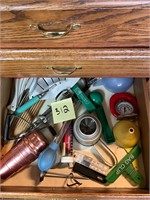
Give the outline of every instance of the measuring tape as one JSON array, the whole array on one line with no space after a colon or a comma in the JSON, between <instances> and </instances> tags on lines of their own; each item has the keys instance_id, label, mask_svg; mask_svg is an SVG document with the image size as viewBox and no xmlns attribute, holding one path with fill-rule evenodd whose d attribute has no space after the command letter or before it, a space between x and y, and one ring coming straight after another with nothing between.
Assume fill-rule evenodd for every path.
<instances>
[{"instance_id":1,"label":"measuring tape","mask_svg":"<svg viewBox=\"0 0 150 200\"><path fill-rule=\"evenodd\" d=\"M134 117L138 115L138 105L136 99L132 94L126 92L124 93L117 93L113 95L110 99L110 110L113 115L118 119L130 117Z\"/></svg>"},{"instance_id":2,"label":"measuring tape","mask_svg":"<svg viewBox=\"0 0 150 200\"><path fill-rule=\"evenodd\" d=\"M75 172L87 177L90 179L95 181L101 183L105 184L106 182L106 174L108 174L109 167L105 165L104 164L94 160L94 159L90 157L76 152L75 154L74 152L74 165L72 170Z\"/></svg>"},{"instance_id":3,"label":"measuring tape","mask_svg":"<svg viewBox=\"0 0 150 200\"><path fill-rule=\"evenodd\" d=\"M110 184L111 183L115 182L119 177L119 176L124 173L129 175L127 176L136 184L141 184L142 180L143 182L143 177L137 170L136 171L132 165L132 162L138 157L141 152L141 149L137 144L130 152L123 157L120 161L113 169L109 169L109 167L100 162L99 162L88 156L76 152L74 155L74 161L75 163L72 170L87 177L97 182L105 184L106 182Z\"/></svg>"},{"instance_id":4,"label":"measuring tape","mask_svg":"<svg viewBox=\"0 0 150 200\"><path fill-rule=\"evenodd\" d=\"M75 152L74 155L74 161L80 163L80 164L89 168L99 173L101 173L105 175L107 174L110 168L104 164L100 162L99 162L92 158L86 155L79 153Z\"/></svg>"}]
</instances>

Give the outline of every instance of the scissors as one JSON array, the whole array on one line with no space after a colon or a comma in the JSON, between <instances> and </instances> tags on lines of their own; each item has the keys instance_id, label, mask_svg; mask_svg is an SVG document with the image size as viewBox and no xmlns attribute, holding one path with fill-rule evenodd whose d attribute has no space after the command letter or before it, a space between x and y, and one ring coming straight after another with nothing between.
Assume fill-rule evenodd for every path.
<instances>
[{"instance_id":1,"label":"scissors","mask_svg":"<svg viewBox=\"0 0 150 200\"><path fill-rule=\"evenodd\" d=\"M35 87L37 79L38 78L16 78L18 79L14 79L14 82L15 86L13 99L11 103L7 107L7 112L5 120L5 125L3 138L4 144L9 140L13 140L14 138L9 136L9 129L12 122L14 118L14 113L17 107L22 105L25 101L27 101L29 95L29 91L33 91Z\"/></svg>"}]
</instances>

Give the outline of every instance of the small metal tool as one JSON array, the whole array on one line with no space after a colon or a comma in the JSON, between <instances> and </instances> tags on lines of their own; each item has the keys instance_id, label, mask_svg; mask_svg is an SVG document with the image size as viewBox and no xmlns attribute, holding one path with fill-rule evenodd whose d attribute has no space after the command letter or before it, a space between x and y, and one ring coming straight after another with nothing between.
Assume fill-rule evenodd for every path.
<instances>
[{"instance_id":1,"label":"small metal tool","mask_svg":"<svg viewBox=\"0 0 150 200\"><path fill-rule=\"evenodd\" d=\"M84 180L88 180L88 178L80 176L77 176L73 175L72 171L70 174L64 174L54 172L46 171L41 171L40 174L40 181L41 183L44 179L44 177L55 178L69 178L70 176L71 175L73 178L78 179Z\"/></svg>"}]
</instances>

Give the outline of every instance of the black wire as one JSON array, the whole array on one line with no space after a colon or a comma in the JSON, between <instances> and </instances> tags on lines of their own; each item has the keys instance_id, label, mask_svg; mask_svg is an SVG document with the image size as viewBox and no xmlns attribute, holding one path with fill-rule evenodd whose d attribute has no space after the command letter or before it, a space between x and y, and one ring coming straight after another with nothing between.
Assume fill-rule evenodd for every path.
<instances>
[{"instance_id":1,"label":"black wire","mask_svg":"<svg viewBox=\"0 0 150 200\"><path fill-rule=\"evenodd\" d=\"M9 114L9 116L13 116L12 117L20 119L24 121L30 126L31 126L31 123L27 121L27 120L20 116L16 116L13 114ZM10 140L14 140L19 139L23 136L20 137L16 136L15 137L11 137L9 136L9 132L8 130L8 135L7 139ZM20 133L18 134L20 135L22 133L24 133L22 132Z\"/></svg>"},{"instance_id":2,"label":"black wire","mask_svg":"<svg viewBox=\"0 0 150 200\"><path fill-rule=\"evenodd\" d=\"M69 179L70 177L70 180L74 183L70 184L67 183L67 186L70 187L77 185L79 186L83 184L76 179L75 178L73 173L71 172L68 177Z\"/></svg>"}]
</instances>

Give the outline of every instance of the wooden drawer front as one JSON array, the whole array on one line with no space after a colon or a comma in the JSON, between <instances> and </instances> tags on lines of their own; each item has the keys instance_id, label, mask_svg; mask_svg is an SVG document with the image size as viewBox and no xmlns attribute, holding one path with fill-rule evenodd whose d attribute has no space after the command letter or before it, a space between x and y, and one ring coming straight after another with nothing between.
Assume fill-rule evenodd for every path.
<instances>
[{"instance_id":1,"label":"wooden drawer front","mask_svg":"<svg viewBox=\"0 0 150 200\"><path fill-rule=\"evenodd\" d=\"M47 50L49 49L38 50L34 50L30 49L26 50L1 50L1 62L0 75L3 77L38 76L61 76L82 77L93 77L97 76L102 77L112 77L110 76L119 77L147 77L149 72L150 52L149 48L129 49L118 49L77 49L76 50L70 49L65 49L63 50L59 49Z\"/></svg>"},{"instance_id":2,"label":"wooden drawer front","mask_svg":"<svg viewBox=\"0 0 150 200\"><path fill-rule=\"evenodd\" d=\"M86 9L68 10L23 10L1 11L1 29L0 33L1 41L1 48L63 48L68 47L75 48L84 47L82 48L95 47L130 47L149 46L150 34L149 26L150 18L150 11L148 7L142 8L139 6L135 8L128 6L130 7L116 8L107 8L103 9L99 7L97 8ZM76 30L72 30L66 35L58 39L45 38L42 33L37 30L32 30L28 27L31 25L36 25L36 24L40 25L43 29L52 31L53 30L64 31L69 30L65 27L74 24L80 24L80 28Z\"/></svg>"}]
</instances>

